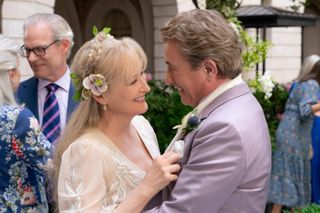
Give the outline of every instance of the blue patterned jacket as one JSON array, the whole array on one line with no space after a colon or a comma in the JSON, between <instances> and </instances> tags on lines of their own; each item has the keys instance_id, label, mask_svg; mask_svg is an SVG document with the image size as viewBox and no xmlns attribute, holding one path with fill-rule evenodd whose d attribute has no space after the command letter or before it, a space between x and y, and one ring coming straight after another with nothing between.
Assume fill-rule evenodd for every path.
<instances>
[{"instance_id":1,"label":"blue patterned jacket","mask_svg":"<svg viewBox=\"0 0 320 213\"><path fill-rule=\"evenodd\" d=\"M51 154L52 150L51 144L48 142L42 132L37 120L29 110L23 107L8 105L0 105L0 212L48 212L48 208L45 187L45 166Z\"/></svg>"}]
</instances>

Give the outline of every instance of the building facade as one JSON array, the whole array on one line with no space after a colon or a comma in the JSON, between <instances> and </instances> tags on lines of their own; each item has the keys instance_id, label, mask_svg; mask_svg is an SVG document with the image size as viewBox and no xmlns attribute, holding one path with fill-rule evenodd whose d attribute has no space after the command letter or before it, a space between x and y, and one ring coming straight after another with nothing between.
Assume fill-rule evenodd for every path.
<instances>
[{"instance_id":1,"label":"building facade","mask_svg":"<svg viewBox=\"0 0 320 213\"><path fill-rule=\"evenodd\" d=\"M166 68L163 57L163 44L160 38L159 28L163 25L173 16L180 12L196 8L192 0L66 0L0 0L1 12L1 33L16 39L22 46L22 41L23 31L22 26L25 18L32 14L39 12L56 13L62 16L68 21L74 32L75 36L75 45L71 57L82 44L92 37L92 27L95 25L100 29L105 26L110 26L112 29L111 33L115 36L131 36L141 44L147 54L149 60L148 63L147 72L152 73L154 79L163 79ZM269 52L266 62L266 69L270 71L275 81L282 82L287 82L295 78L299 71L301 64L302 56L307 56L311 54L320 54L320 23L318 22L317 26L303 29L301 27L279 28L271 28L267 29L266 38L273 44ZM293 1L287 0L269 0L261 2L260 0L244 0L242 5L259 4L263 4L287 9ZM26 60L21 58L21 62L22 80L31 76L32 72ZM308 11L320 16L320 5L316 5ZM254 31L252 31L252 36L256 36Z\"/></svg>"}]
</instances>

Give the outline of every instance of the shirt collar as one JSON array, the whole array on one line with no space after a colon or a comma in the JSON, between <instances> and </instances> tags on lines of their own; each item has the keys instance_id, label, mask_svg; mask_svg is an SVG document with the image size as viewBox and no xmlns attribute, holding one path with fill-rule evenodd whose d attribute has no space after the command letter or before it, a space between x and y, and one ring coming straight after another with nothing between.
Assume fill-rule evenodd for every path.
<instances>
[{"instance_id":1,"label":"shirt collar","mask_svg":"<svg viewBox=\"0 0 320 213\"><path fill-rule=\"evenodd\" d=\"M39 86L40 90L45 88L48 85L52 83L54 83L67 92L69 91L70 87L70 83L71 79L70 74L70 69L68 66L67 69L64 75L59 79L55 82L47 81L49 80L39 79Z\"/></svg>"},{"instance_id":2,"label":"shirt collar","mask_svg":"<svg viewBox=\"0 0 320 213\"><path fill-rule=\"evenodd\" d=\"M220 95L226 91L243 82L241 74L239 74L236 78L229 80L225 82L213 91L207 96L201 100L198 106L192 111L196 111L197 116L204 108L205 108L214 100Z\"/></svg>"}]
</instances>

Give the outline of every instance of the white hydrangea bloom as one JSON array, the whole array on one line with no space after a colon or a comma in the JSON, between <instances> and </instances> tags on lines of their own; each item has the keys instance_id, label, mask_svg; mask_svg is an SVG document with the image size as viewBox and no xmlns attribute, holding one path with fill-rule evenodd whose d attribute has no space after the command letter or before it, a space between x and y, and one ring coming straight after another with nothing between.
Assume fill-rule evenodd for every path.
<instances>
[{"instance_id":1,"label":"white hydrangea bloom","mask_svg":"<svg viewBox=\"0 0 320 213\"><path fill-rule=\"evenodd\" d=\"M259 82L261 83L262 89L265 94L265 99L269 99L272 95L272 92L275 85L274 84L272 80L271 73L268 71L266 71L263 75L259 77Z\"/></svg>"}]
</instances>

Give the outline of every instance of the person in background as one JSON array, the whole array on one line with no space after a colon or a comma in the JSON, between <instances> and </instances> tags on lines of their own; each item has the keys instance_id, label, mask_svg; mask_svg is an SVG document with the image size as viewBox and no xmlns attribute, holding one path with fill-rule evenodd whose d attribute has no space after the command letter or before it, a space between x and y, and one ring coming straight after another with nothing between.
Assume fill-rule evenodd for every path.
<instances>
[{"instance_id":1,"label":"person in background","mask_svg":"<svg viewBox=\"0 0 320 213\"><path fill-rule=\"evenodd\" d=\"M29 110L23 106L18 106L15 100L14 93L18 86L20 79L20 73L18 69L19 63L18 59L19 51L19 47L14 41L7 37L0 35L0 137L0 212L48 212L48 206L45 191L45 181L46 167L51 151L51 144L46 139L42 132L37 120Z\"/></svg>"},{"instance_id":2,"label":"person in background","mask_svg":"<svg viewBox=\"0 0 320 213\"><path fill-rule=\"evenodd\" d=\"M220 13L214 10L200 10L196 9L180 13L174 17L164 26L160 30L164 45L164 56L167 67L165 82L178 90L183 104L193 106L194 110L185 117L168 149L172 150L172 145L182 140L184 153L181 162L181 171L176 182L170 184L163 191L163 199L159 200L159 205L144 212L159 212L163 213L182 212L186 213L203 212L213 213L220 212L263 212L265 207L271 166L271 145L268 129L263 110L245 82L241 78L242 65L241 56L241 47L236 33Z\"/></svg>"},{"instance_id":3,"label":"person in background","mask_svg":"<svg viewBox=\"0 0 320 213\"><path fill-rule=\"evenodd\" d=\"M314 203L320 204L320 112L316 112L318 113L315 113L315 117L313 122L312 133L312 140L313 156L311 160L311 179L312 193L311 202ZM318 96L318 102L320 99L320 91L319 89Z\"/></svg>"},{"instance_id":4,"label":"person in background","mask_svg":"<svg viewBox=\"0 0 320 213\"><path fill-rule=\"evenodd\" d=\"M159 149L155 133L147 120L141 115L147 111L148 107L144 97L150 90L145 78L145 70L147 61L145 53L137 42L130 38L115 39L105 31L101 31L91 40L85 43L76 54L71 67L73 79L77 82L78 94L82 95L79 106L70 119L57 145L54 160L54 180L58 204L60 212L126 212L131 213L140 212L151 198L166 185L177 178L176 172L181 168L173 162L178 161L179 155L171 152L160 156Z\"/></svg>"},{"instance_id":5,"label":"person in background","mask_svg":"<svg viewBox=\"0 0 320 213\"><path fill-rule=\"evenodd\" d=\"M319 111L315 113L315 116L313 121L312 134L312 140L313 156L311 160L311 185L312 189L311 190L312 194L311 198L311 202L314 203L320 204L320 111ZM319 61L320 57L316 55L312 56L315 58L314 61ZM318 95L318 103L320 99L320 90L319 88Z\"/></svg>"},{"instance_id":6,"label":"person in background","mask_svg":"<svg viewBox=\"0 0 320 213\"><path fill-rule=\"evenodd\" d=\"M311 174L310 163L311 132L314 114L320 111L320 104L318 101L318 97L320 78L320 57L313 55L306 58L302 66L301 71L296 81L291 88L288 99L286 103L284 115L281 120L276 133L276 147L273 154L272 163L272 172L268 200L273 204L272 213L280 213L283 206L289 207L292 211L296 208L300 208L309 204L311 199L310 174Z\"/></svg>"},{"instance_id":7,"label":"person in background","mask_svg":"<svg viewBox=\"0 0 320 213\"><path fill-rule=\"evenodd\" d=\"M24 31L24 44L21 48L22 55L26 57L33 71L34 76L27 80L22 82L19 87L17 93L18 100L31 110L39 121L45 135L51 143L55 143L66 124L70 115L75 108L77 104L73 99L74 93L74 88L70 76L70 71L67 63L67 59L70 55L73 44L73 33L69 25L61 16L54 14L39 13L30 16L26 19L23 27Z\"/></svg>"}]
</instances>

